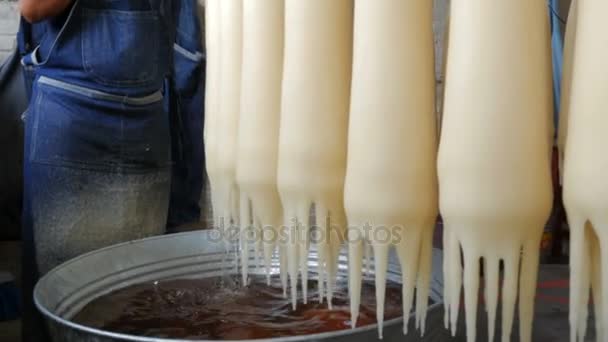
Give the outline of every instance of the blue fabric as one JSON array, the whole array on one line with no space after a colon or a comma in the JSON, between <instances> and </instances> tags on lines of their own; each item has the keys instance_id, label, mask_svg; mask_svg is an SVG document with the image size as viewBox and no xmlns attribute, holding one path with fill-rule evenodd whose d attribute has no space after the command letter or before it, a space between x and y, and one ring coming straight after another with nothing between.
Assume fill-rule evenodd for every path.
<instances>
[{"instance_id":1,"label":"blue fabric","mask_svg":"<svg viewBox=\"0 0 608 342\"><path fill-rule=\"evenodd\" d=\"M37 27L24 29L24 33L30 32L31 37L20 37L22 48L31 52L22 59L27 75L32 77L30 105L25 117L23 240L24 248L24 340L41 342L48 340L41 317L35 310L31 298L38 277L64 261L86 252L116 243L164 233L169 202L172 157L171 146L170 116L166 110L164 98L171 91L165 86L172 77L173 49L175 38L176 1L155 0L102 1L90 0L77 0L69 10ZM30 44L40 38L39 45Z\"/></svg>"},{"instance_id":2,"label":"blue fabric","mask_svg":"<svg viewBox=\"0 0 608 342\"><path fill-rule=\"evenodd\" d=\"M553 82L554 104L554 119L555 137L557 137L557 131L558 127L561 97L561 85L563 61L563 40L560 19L558 15L559 11L559 0L550 0L551 34L552 55L553 63Z\"/></svg>"},{"instance_id":3,"label":"blue fabric","mask_svg":"<svg viewBox=\"0 0 608 342\"><path fill-rule=\"evenodd\" d=\"M176 30L176 39L173 51L174 52L173 79L171 83L171 90L167 99L172 113L172 141L174 161L168 224L169 229L185 224L200 221L201 209L199 203L204 183L203 172L204 159L203 138L203 125L205 74L205 60L202 50L201 24L197 14L197 0L181 0L180 4Z\"/></svg>"},{"instance_id":4,"label":"blue fabric","mask_svg":"<svg viewBox=\"0 0 608 342\"><path fill-rule=\"evenodd\" d=\"M173 52L174 63L172 72L174 77L166 82L166 111L170 112L173 162L173 172L168 227L174 227L199 220L201 209L199 204L204 182L204 159L203 138L205 70L205 56L202 51L201 24L197 15L197 0L185 0L183 1L174 1L174 11L178 11L175 45ZM39 63L46 59L46 55L41 51L50 50L53 41L52 32L60 32L64 18L70 14L64 14L61 18L53 20L50 24L44 23L31 25L22 20L18 42L20 54L25 55L42 42L44 42L35 55ZM34 67L27 64L24 68L27 94L30 98L34 79ZM126 2L119 4L121 10L136 8L146 10L146 3L138 2ZM61 63L55 60L46 64L70 64L65 62ZM113 54L103 58L117 58ZM58 40L57 44L68 44ZM47 31L51 32L47 39ZM94 10L99 10L98 4ZM62 68L56 67L62 72Z\"/></svg>"},{"instance_id":5,"label":"blue fabric","mask_svg":"<svg viewBox=\"0 0 608 342\"><path fill-rule=\"evenodd\" d=\"M47 32L47 27L46 22L31 24L21 18L20 27L17 37L17 46L18 52L21 57L25 57L44 40ZM26 94L29 100L31 97L31 92L35 75L33 67L23 66L23 70Z\"/></svg>"},{"instance_id":6,"label":"blue fabric","mask_svg":"<svg viewBox=\"0 0 608 342\"><path fill-rule=\"evenodd\" d=\"M158 0L103 1L91 0L78 0L72 8L62 15L46 22L46 33L39 46L34 52L26 57L26 63L39 66L36 72L37 76L44 76L61 79L69 83L85 87L91 87L104 92L128 96L138 96L151 93L161 88L164 80L171 73L172 50L168 48L174 43L173 17L172 1Z\"/></svg>"}]
</instances>

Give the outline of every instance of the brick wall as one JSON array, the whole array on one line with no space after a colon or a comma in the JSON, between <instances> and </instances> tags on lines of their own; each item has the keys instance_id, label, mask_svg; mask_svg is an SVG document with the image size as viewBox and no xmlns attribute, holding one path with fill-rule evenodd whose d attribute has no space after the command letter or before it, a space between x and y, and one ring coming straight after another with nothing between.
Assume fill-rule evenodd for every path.
<instances>
[{"instance_id":1,"label":"brick wall","mask_svg":"<svg viewBox=\"0 0 608 342\"><path fill-rule=\"evenodd\" d=\"M19 19L16 1L0 0L0 61L3 61L14 46L16 33L18 28Z\"/></svg>"}]
</instances>

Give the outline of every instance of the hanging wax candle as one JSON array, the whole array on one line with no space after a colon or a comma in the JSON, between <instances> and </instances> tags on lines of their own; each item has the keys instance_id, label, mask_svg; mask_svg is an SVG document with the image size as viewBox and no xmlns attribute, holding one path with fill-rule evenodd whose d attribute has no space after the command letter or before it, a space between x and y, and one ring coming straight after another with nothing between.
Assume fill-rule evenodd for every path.
<instances>
[{"instance_id":1,"label":"hanging wax candle","mask_svg":"<svg viewBox=\"0 0 608 342\"><path fill-rule=\"evenodd\" d=\"M440 196L440 209L444 222L446 240L444 264L446 263L450 320L453 333L456 327L462 281L461 249L464 257L464 280L467 341L475 341L480 259L484 258L489 335L491 341L494 335L499 281L499 262L504 262L504 277L502 295L502 341L509 341L517 292L519 287L519 301L520 341L530 341L539 257L539 243L552 205L552 189L549 152L551 148L549 118L552 113L550 39L546 2L540 1L518 0L490 0L484 1L456 0L451 3L450 34L446 73L445 102L438 161Z\"/></svg>"},{"instance_id":2,"label":"hanging wax candle","mask_svg":"<svg viewBox=\"0 0 608 342\"><path fill-rule=\"evenodd\" d=\"M277 186L277 170L283 53L284 0L266 0L262 1L243 1L243 46L241 104L238 133L237 180L240 192L241 231L242 274L246 284L249 253L247 242L253 237L254 247L262 245L267 275L269 280L272 257L282 220L282 209ZM255 228L255 234L247 234L246 228L252 223ZM284 269L281 273L286 287L286 274ZM285 260L280 265L285 268Z\"/></svg>"},{"instance_id":3,"label":"hanging wax candle","mask_svg":"<svg viewBox=\"0 0 608 342\"><path fill-rule=\"evenodd\" d=\"M437 131L435 108L435 87L432 2L424 0L358 0L355 7L354 30L353 72L349 123L348 158L345 186L345 205L349 226L349 286L352 320L354 326L359 312L364 244L368 240L373 247L375 266L377 317L380 336L382 329L389 248L395 247L402 267L403 287L403 315L408 318L411 309L417 280L420 279L416 307L416 323L424 325L431 269L432 234L437 214L437 175L436 171ZM403 332L407 332L408 322L406 318Z\"/></svg>"},{"instance_id":4,"label":"hanging wax candle","mask_svg":"<svg viewBox=\"0 0 608 342\"><path fill-rule=\"evenodd\" d=\"M278 170L278 186L283 206L288 236L287 240L288 262L293 305L296 306L298 274L301 274L304 294L303 298L307 298L309 230L309 211L313 203L318 228L319 278L320 293L323 298L324 277L327 279L327 298L330 306L337 269L337 261L340 245L345 227L345 217L343 205L343 188L346 163L347 128L351 69L353 0L285 0L285 42Z\"/></svg>"}]
</instances>

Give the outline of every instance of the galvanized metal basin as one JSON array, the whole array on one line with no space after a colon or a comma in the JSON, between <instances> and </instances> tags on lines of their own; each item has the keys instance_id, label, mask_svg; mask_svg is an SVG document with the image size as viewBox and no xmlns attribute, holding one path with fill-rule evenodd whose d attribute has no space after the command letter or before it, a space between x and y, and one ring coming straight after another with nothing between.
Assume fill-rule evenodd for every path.
<instances>
[{"instance_id":1,"label":"galvanized metal basin","mask_svg":"<svg viewBox=\"0 0 608 342\"><path fill-rule=\"evenodd\" d=\"M236 272L234 267L226 268L225 262L234 263L234 255L225 253L225 245L219 242L214 231L197 231L186 233L161 236L119 244L83 255L61 265L50 272L39 281L34 292L35 303L46 319L55 342L86 342L141 341L152 342L187 341L133 336L104 331L76 324L69 320L84 307L94 299L124 287L144 282L182 278L201 278L221 276L227 272ZM385 322L383 341L445 341L447 337L443 324L440 303L440 282L434 281L430 297L435 303L430 307L427 322L427 333L422 339L414 329L410 320L410 334L404 336L402 332L402 318ZM319 334L261 340L254 341L336 341L361 342L378 341L377 327L374 325L355 329ZM400 267L393 256L389 265L389 279L401 283ZM340 270L339 277L347 278L347 259L344 253L340 258ZM263 268L257 268L252 258L249 271L253 274L261 274ZM315 253L311 253L309 262L313 270L317 262ZM278 273L278 266L275 262L272 273Z\"/></svg>"}]
</instances>

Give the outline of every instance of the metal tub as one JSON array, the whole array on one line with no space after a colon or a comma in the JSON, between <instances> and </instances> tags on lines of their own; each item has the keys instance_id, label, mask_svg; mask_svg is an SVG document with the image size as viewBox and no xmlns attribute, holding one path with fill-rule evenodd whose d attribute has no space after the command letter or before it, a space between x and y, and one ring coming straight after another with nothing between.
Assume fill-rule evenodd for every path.
<instances>
[{"instance_id":1,"label":"metal tub","mask_svg":"<svg viewBox=\"0 0 608 342\"><path fill-rule=\"evenodd\" d=\"M83 255L61 265L50 272L39 281L34 292L35 303L46 319L55 342L87 342L140 341L153 342L186 341L133 336L95 329L73 323L69 320L92 300L124 287L144 282L181 278L199 278L220 276L227 272L225 246L219 242L214 231L197 231L188 233L160 236L119 244ZM402 331L402 318L385 322L383 341L445 341L447 336L443 326L443 319L440 306L440 291L437 287L440 282L434 281L430 297L435 303L430 306L427 321L427 332L423 339L413 327L413 319L410 320L410 333L404 337ZM378 341L377 326L373 325L350 330L345 330L327 333L255 341L336 341L361 342ZM401 283L400 268L393 255L389 267L389 279ZM344 253L340 258L340 268L339 277L347 278L347 259ZM255 267L253 258L250 263L250 273L255 274L264 273L263 268ZM313 270L317 263L315 254L311 253L309 262ZM228 257L227 261L234 264L234 256L232 252ZM275 262L273 272L278 273L278 266ZM236 272L235 267L228 267L229 272Z\"/></svg>"}]
</instances>

